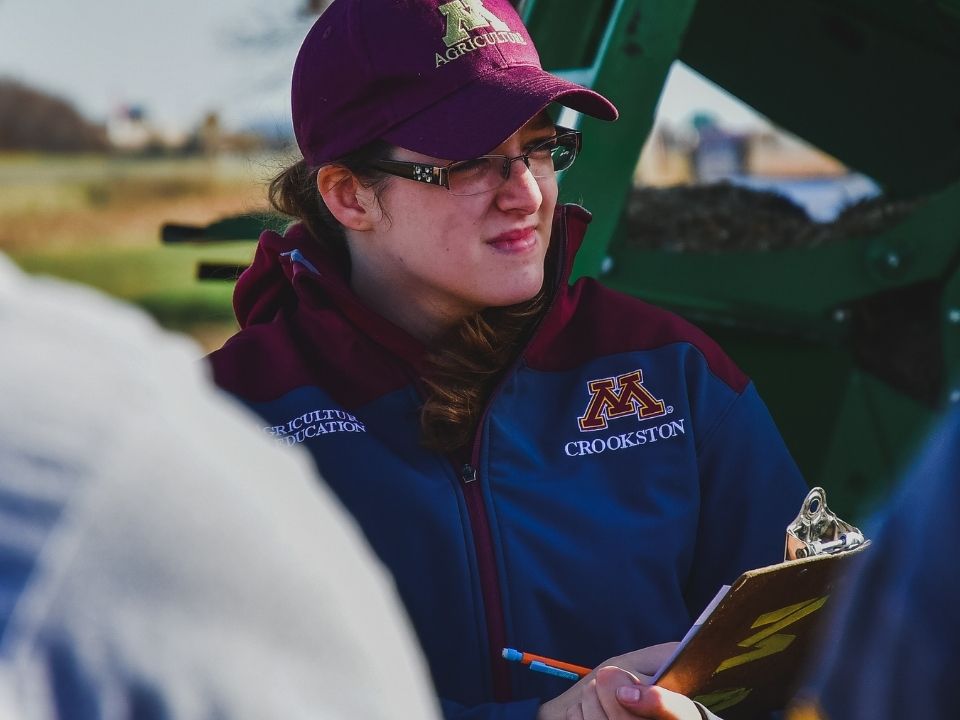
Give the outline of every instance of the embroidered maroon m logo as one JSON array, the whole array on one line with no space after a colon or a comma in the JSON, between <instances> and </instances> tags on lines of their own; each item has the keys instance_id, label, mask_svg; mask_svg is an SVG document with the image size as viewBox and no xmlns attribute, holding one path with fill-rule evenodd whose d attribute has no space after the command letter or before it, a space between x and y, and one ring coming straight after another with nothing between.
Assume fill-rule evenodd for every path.
<instances>
[{"instance_id":1,"label":"embroidered maroon m logo","mask_svg":"<svg viewBox=\"0 0 960 720\"><path fill-rule=\"evenodd\" d=\"M641 369L613 378L607 378L589 381L588 386L591 396L585 414L577 419L581 431L589 431L606 429L608 420L636 414L640 420L666 414L664 402L654 397L642 384L643 377Z\"/></svg>"}]
</instances>

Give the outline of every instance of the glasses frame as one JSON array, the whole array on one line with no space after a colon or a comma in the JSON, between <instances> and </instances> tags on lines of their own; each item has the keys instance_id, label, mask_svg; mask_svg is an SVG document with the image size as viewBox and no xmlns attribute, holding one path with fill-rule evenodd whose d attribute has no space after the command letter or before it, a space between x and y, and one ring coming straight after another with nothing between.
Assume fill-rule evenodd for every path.
<instances>
[{"instance_id":1,"label":"glasses frame","mask_svg":"<svg viewBox=\"0 0 960 720\"><path fill-rule=\"evenodd\" d=\"M375 159L367 162L372 167L393 176L442 187L450 191L449 180L450 172L458 166L481 159L498 158L503 161L504 172L502 176L504 182L508 179L513 163L518 160L523 160L525 167L530 168L529 156L543 144L565 137L573 137L575 141L574 150L574 160L579 156L582 145L582 135L580 131L555 125L555 134L544 138L528 151L515 156L492 154L484 155L466 160L452 162L442 166L406 161L387 159ZM482 194L496 189L498 186L473 194Z\"/></svg>"}]
</instances>

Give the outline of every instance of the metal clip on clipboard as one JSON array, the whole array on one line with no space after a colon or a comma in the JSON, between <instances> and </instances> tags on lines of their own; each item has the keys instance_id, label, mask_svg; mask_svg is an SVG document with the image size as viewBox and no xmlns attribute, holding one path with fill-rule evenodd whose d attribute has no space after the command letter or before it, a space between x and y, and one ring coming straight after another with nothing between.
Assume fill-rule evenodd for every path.
<instances>
[{"instance_id":1,"label":"metal clip on clipboard","mask_svg":"<svg viewBox=\"0 0 960 720\"><path fill-rule=\"evenodd\" d=\"M793 522L787 526L784 560L797 560L825 554L833 554L853 549L868 543L859 529L852 525L843 521L827 507L825 490L816 486L808 494L802 504L800 512Z\"/></svg>"}]
</instances>

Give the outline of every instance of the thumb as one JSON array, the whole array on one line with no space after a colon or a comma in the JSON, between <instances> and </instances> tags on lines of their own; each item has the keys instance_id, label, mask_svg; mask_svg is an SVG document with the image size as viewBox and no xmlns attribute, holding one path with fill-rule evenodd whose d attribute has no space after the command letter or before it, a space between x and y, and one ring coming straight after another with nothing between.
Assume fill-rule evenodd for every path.
<instances>
[{"instance_id":1,"label":"thumb","mask_svg":"<svg viewBox=\"0 0 960 720\"><path fill-rule=\"evenodd\" d=\"M596 686L596 691L605 714L611 720L636 716L631 707L619 700L619 694L639 685L640 681L635 675L619 667L613 666L606 666L597 670L595 678Z\"/></svg>"},{"instance_id":2,"label":"thumb","mask_svg":"<svg viewBox=\"0 0 960 720\"><path fill-rule=\"evenodd\" d=\"M629 710L631 714L650 720L701 720L702 716L694 703L685 696L660 687L641 684L635 684L630 686L624 685L617 687L615 692L617 700L622 707Z\"/></svg>"}]
</instances>

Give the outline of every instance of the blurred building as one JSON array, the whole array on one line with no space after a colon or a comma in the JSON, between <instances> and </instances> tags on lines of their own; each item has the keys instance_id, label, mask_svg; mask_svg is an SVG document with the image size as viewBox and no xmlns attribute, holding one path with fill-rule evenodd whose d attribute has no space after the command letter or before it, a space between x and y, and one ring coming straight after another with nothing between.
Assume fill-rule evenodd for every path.
<instances>
[{"instance_id":1,"label":"blurred building","mask_svg":"<svg viewBox=\"0 0 960 720\"><path fill-rule=\"evenodd\" d=\"M143 150L149 145L154 134L152 128L147 124L145 109L137 105L120 105L112 112L107 122L107 135L110 145L117 149L129 151Z\"/></svg>"},{"instance_id":2,"label":"blurred building","mask_svg":"<svg viewBox=\"0 0 960 720\"><path fill-rule=\"evenodd\" d=\"M756 190L774 192L788 198L805 209L813 221L831 222L844 207L879 193L879 186L869 178L852 171L833 157L789 134L775 129L746 132L729 132L712 118L701 114L679 128L662 123L655 127L642 151L634 177L637 186L660 187L725 182Z\"/></svg>"},{"instance_id":3,"label":"blurred building","mask_svg":"<svg viewBox=\"0 0 960 720\"><path fill-rule=\"evenodd\" d=\"M749 135L745 173L751 175L787 177L837 177L845 174L849 171L843 163L794 136L782 132L768 131Z\"/></svg>"}]
</instances>

